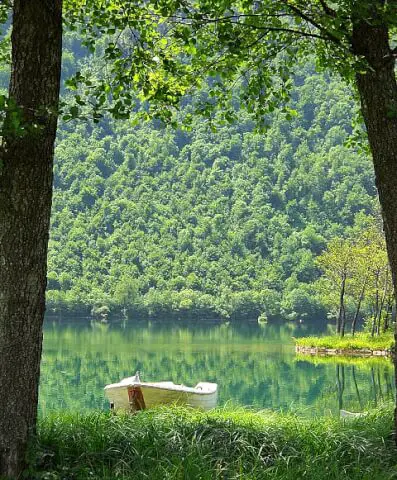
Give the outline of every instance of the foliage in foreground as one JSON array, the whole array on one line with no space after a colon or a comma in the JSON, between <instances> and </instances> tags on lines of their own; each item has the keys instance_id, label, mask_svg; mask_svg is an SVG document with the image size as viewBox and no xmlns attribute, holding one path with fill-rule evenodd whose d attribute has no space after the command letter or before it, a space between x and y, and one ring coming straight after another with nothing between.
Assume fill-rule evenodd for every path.
<instances>
[{"instance_id":1,"label":"foliage in foreground","mask_svg":"<svg viewBox=\"0 0 397 480\"><path fill-rule=\"evenodd\" d=\"M390 409L379 410L362 419L356 419L345 423L335 418L324 418L305 421L289 414L255 413L242 409L230 411L222 410L206 413L177 408L141 412L134 416L116 416L106 413L93 413L88 415L62 414L41 419L36 448L36 466L30 474L35 479L120 479L147 478L154 479L284 479L364 479L368 478L389 479L397 476L395 447L391 437L392 427L392 417Z\"/></svg>"},{"instance_id":2,"label":"foliage in foreground","mask_svg":"<svg viewBox=\"0 0 397 480\"><path fill-rule=\"evenodd\" d=\"M390 332L374 337L369 333L359 333L354 336L348 335L342 338L336 335L325 336L321 337L312 336L304 337L296 339L296 345L301 346L319 348L341 349L356 350L360 349L381 350L390 350L393 346L394 339L392 332Z\"/></svg>"}]
</instances>

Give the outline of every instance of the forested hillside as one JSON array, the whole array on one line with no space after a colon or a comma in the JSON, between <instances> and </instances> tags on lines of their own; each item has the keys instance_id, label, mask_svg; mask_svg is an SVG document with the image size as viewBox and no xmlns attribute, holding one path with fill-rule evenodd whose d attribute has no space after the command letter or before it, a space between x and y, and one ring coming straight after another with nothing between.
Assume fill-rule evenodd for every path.
<instances>
[{"instance_id":1,"label":"forested hillside","mask_svg":"<svg viewBox=\"0 0 397 480\"><path fill-rule=\"evenodd\" d=\"M354 106L350 92L339 80L316 73L309 64L296 76L293 103L298 115L289 121L278 110L273 113L269 130L265 134L254 133L254 123L244 111L240 110L238 124L221 126L215 133L202 119L195 119L191 132L176 131L156 123L134 126L130 122L104 119L100 124L71 122L61 125L56 148L55 188L49 258L48 304L50 308L90 311L92 307L107 307L115 313L124 309L134 314L167 315L200 315L230 317L320 315L325 313L310 283L319 275L315 260L331 237L344 235L345 227L353 224L355 216L360 210L370 214L375 194L372 166L367 156L343 145L351 134L351 119ZM79 64L87 64L74 37L66 41L64 60L66 75Z\"/></svg>"}]
</instances>

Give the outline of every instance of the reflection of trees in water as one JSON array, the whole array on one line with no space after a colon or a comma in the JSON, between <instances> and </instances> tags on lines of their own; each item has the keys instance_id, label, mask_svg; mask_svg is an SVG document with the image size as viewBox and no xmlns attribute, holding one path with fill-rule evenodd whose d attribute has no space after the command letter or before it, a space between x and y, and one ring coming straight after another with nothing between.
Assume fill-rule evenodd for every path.
<instances>
[{"instance_id":1,"label":"reflection of trees in water","mask_svg":"<svg viewBox=\"0 0 397 480\"><path fill-rule=\"evenodd\" d=\"M337 364L336 367L336 381L337 385L338 401L338 405L339 409L343 409L343 394L345 386L345 382L344 365L341 365Z\"/></svg>"},{"instance_id":2,"label":"reflection of trees in water","mask_svg":"<svg viewBox=\"0 0 397 480\"><path fill-rule=\"evenodd\" d=\"M371 369L371 384L373 392L374 398L374 403L376 407L377 405L377 390L376 386L374 370L372 366Z\"/></svg>"},{"instance_id":3,"label":"reflection of trees in water","mask_svg":"<svg viewBox=\"0 0 397 480\"><path fill-rule=\"evenodd\" d=\"M356 372L357 367L353 364L348 366L336 364L336 390L339 410L344 408L343 396L345 388L345 369L347 369L346 375L351 374L352 383L354 387L356 398L361 411L365 406L363 399L363 395L366 399L367 405L377 406L380 403L387 401L393 401L394 399L393 379L392 370L384 369L384 366L371 366L369 373L370 382L365 391L360 393L360 389L357 381Z\"/></svg>"},{"instance_id":4,"label":"reflection of trees in water","mask_svg":"<svg viewBox=\"0 0 397 480\"><path fill-rule=\"evenodd\" d=\"M363 402L362 402L358 386L356 376L355 370L356 372L356 368L353 364L352 366L352 373L353 383L355 387L356 395L357 393L357 398L359 402L360 408L361 410L363 407Z\"/></svg>"}]
</instances>

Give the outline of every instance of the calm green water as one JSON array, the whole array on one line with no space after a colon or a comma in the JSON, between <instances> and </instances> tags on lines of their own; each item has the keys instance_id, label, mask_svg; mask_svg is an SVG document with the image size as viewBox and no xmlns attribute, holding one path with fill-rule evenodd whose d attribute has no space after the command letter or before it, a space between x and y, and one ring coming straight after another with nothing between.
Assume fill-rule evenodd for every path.
<instances>
[{"instance_id":1,"label":"calm green water","mask_svg":"<svg viewBox=\"0 0 397 480\"><path fill-rule=\"evenodd\" d=\"M360 411L384 401L392 400L394 393L392 363L386 359L358 360L352 363L344 363L340 360L312 360L296 356L292 337L308 334L308 327L293 324L275 325L225 325L179 326L168 324L90 324L85 321L65 322L61 324L47 320L44 332L44 344L40 396L40 409L42 413L62 409L83 411L109 408L102 392L105 384L115 382L140 370L144 381L170 380L188 385L194 385L200 381L211 381L219 383L219 403L296 411L306 415L337 413L340 408L355 411Z\"/></svg>"}]
</instances>

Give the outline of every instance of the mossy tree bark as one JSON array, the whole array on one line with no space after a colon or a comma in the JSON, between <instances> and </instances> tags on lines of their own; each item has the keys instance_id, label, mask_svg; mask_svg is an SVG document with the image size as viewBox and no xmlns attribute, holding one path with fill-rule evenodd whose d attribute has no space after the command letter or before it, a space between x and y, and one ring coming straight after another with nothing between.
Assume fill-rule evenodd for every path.
<instances>
[{"instance_id":1,"label":"mossy tree bark","mask_svg":"<svg viewBox=\"0 0 397 480\"><path fill-rule=\"evenodd\" d=\"M356 74L356 83L361 101L362 111L367 130L370 147L372 151L376 182L381 206L388 254L393 280L394 293L397 297L397 168L397 85L395 71L395 53L390 48L388 27L380 19L369 22L362 20L353 23L353 30L352 45L355 54L363 56L369 65L365 72ZM397 407L395 413L395 426L397 431ZM397 382L397 360L395 356L395 369Z\"/></svg>"},{"instance_id":2,"label":"mossy tree bark","mask_svg":"<svg viewBox=\"0 0 397 480\"><path fill-rule=\"evenodd\" d=\"M11 114L6 118L0 155L0 340L0 478L17 478L25 466L27 445L36 423L43 320L45 307L46 263L52 191L53 152L57 123L56 109L58 105L62 46L62 0L13 0L12 65L9 93L20 108L23 121L30 125L36 124L39 128L21 135L15 131Z\"/></svg>"}]
</instances>

